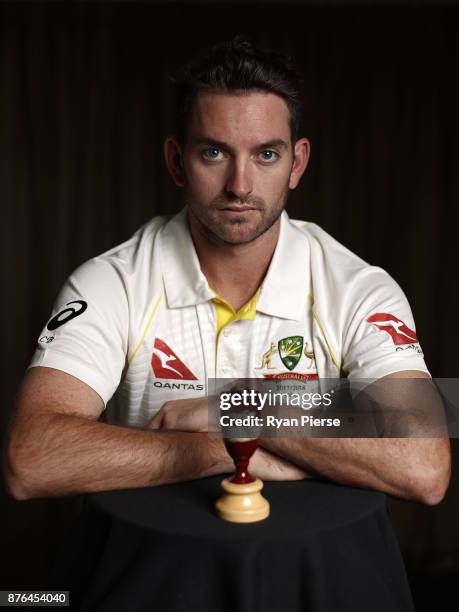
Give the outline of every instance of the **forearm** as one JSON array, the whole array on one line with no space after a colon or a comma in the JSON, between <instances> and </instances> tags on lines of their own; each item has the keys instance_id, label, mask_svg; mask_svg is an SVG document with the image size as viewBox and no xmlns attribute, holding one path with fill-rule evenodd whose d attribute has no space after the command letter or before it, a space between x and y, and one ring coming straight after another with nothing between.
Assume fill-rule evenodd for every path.
<instances>
[{"instance_id":1,"label":"forearm","mask_svg":"<svg viewBox=\"0 0 459 612\"><path fill-rule=\"evenodd\" d=\"M439 438L426 439L422 438L305 438L301 439L283 438L264 438L260 442L263 447L282 456L306 470L342 484L375 489L402 498L429 504L439 503L449 482L448 455L449 442Z\"/></svg>"},{"instance_id":2,"label":"forearm","mask_svg":"<svg viewBox=\"0 0 459 612\"><path fill-rule=\"evenodd\" d=\"M282 481L291 480L301 480L307 478L314 478L315 476L309 472L284 458L272 453L266 449L259 446L250 461L249 468L250 473L254 476L266 480Z\"/></svg>"},{"instance_id":3,"label":"forearm","mask_svg":"<svg viewBox=\"0 0 459 612\"><path fill-rule=\"evenodd\" d=\"M231 471L232 464L220 438L210 438L207 434L165 431L157 432L115 426L76 416L49 414L28 420L28 432L12 430L6 458L6 472L12 494L19 498L58 496L106 490L142 487L182 481Z\"/></svg>"}]
</instances>

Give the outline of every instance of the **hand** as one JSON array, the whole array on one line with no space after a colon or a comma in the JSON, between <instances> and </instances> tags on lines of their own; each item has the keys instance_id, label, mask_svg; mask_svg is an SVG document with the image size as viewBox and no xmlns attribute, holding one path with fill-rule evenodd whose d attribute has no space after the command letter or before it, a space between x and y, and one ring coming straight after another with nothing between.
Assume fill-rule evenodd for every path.
<instances>
[{"instance_id":1,"label":"hand","mask_svg":"<svg viewBox=\"0 0 459 612\"><path fill-rule=\"evenodd\" d=\"M296 480L301 480L307 478L314 478L313 474L309 474L296 465L258 446L258 447L251 459L249 465L249 472L254 476L266 481L271 480L277 481Z\"/></svg>"},{"instance_id":2,"label":"hand","mask_svg":"<svg viewBox=\"0 0 459 612\"><path fill-rule=\"evenodd\" d=\"M194 432L208 432L208 397L202 397L194 399L172 400L165 403L161 408L144 427L144 429L167 430Z\"/></svg>"}]
</instances>

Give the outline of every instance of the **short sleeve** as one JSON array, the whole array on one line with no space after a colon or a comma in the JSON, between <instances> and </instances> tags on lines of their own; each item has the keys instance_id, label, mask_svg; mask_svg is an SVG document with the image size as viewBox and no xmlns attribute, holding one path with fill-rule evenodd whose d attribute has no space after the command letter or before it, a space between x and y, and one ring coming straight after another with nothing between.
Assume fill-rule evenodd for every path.
<instances>
[{"instance_id":1,"label":"short sleeve","mask_svg":"<svg viewBox=\"0 0 459 612\"><path fill-rule=\"evenodd\" d=\"M106 404L112 396L119 384L126 360L128 336L128 310L126 293L119 273L110 262L95 258L80 266L66 281L58 296L50 319L39 335L36 349L29 367L41 366L55 368L71 375L86 383L97 392Z\"/></svg>"},{"instance_id":2,"label":"short sleeve","mask_svg":"<svg viewBox=\"0 0 459 612\"><path fill-rule=\"evenodd\" d=\"M406 370L419 370L430 374L425 363L423 353L416 332L415 324L409 303L401 288L391 276L381 268L370 266L360 271L346 296L347 323L343 338L343 369L349 379L377 379L394 372Z\"/></svg>"}]
</instances>

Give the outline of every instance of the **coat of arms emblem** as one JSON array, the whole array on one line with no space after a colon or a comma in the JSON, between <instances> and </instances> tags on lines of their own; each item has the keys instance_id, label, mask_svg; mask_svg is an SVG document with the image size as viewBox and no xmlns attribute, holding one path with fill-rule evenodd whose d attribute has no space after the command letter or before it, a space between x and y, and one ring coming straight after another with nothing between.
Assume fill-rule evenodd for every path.
<instances>
[{"instance_id":1,"label":"coat of arms emblem","mask_svg":"<svg viewBox=\"0 0 459 612\"><path fill-rule=\"evenodd\" d=\"M300 361L302 353L304 340L302 336L291 336L279 340L278 345L279 356L280 356L282 362L289 371L292 371Z\"/></svg>"}]
</instances>

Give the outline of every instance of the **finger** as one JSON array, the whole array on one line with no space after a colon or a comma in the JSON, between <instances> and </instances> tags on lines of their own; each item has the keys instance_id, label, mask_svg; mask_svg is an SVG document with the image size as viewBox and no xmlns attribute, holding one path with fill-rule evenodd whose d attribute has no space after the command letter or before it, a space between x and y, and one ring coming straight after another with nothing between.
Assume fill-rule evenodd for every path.
<instances>
[{"instance_id":1,"label":"finger","mask_svg":"<svg viewBox=\"0 0 459 612\"><path fill-rule=\"evenodd\" d=\"M162 425L163 415L161 410L160 409L150 421L149 426L149 428L154 429L160 429Z\"/></svg>"}]
</instances>

